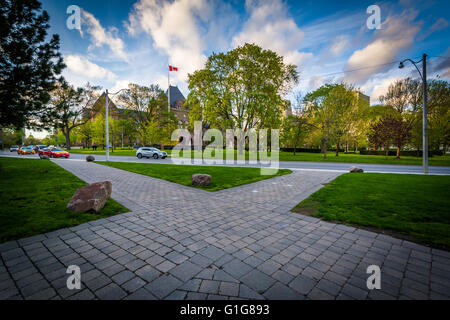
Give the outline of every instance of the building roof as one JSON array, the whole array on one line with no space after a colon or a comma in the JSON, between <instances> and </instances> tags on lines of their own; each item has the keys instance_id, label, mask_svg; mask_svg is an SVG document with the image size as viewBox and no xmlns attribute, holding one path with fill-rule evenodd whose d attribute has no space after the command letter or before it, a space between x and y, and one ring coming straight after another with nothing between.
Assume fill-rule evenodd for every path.
<instances>
[{"instance_id":1,"label":"building roof","mask_svg":"<svg viewBox=\"0 0 450 320\"><path fill-rule=\"evenodd\" d=\"M184 102L186 100L185 98L177 86L170 86L170 105L173 106L175 105L177 101L181 99ZM165 93L167 97L167 89Z\"/></svg>"}]
</instances>

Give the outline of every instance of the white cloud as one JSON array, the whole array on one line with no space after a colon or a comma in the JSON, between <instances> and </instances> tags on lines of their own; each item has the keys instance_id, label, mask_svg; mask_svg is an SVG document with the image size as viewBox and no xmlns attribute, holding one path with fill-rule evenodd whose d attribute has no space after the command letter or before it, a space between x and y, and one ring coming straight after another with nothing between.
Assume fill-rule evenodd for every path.
<instances>
[{"instance_id":1,"label":"white cloud","mask_svg":"<svg viewBox=\"0 0 450 320\"><path fill-rule=\"evenodd\" d=\"M87 80L94 79L100 79L115 80L117 77L117 75L110 71L96 64L91 62L87 59L83 57L75 55L66 55L64 59L68 69L74 74L88 78Z\"/></svg>"},{"instance_id":2,"label":"white cloud","mask_svg":"<svg viewBox=\"0 0 450 320\"><path fill-rule=\"evenodd\" d=\"M396 81L402 79L401 77L390 77L392 78L388 78L381 80L382 81L375 84L374 83L372 90L370 94L371 104L379 103L379 97L386 94L389 87L389 85L393 84ZM369 92L368 87L370 86L364 86L360 88L362 92Z\"/></svg>"},{"instance_id":3,"label":"white cloud","mask_svg":"<svg viewBox=\"0 0 450 320\"><path fill-rule=\"evenodd\" d=\"M413 22L417 14L415 11L404 11L401 15L388 17L382 25L382 29L376 31L376 35L372 42L368 44L365 48L355 51L348 60L346 65L345 70L352 70L366 68L345 75L344 80L353 83L363 83L373 75L377 73L385 71L392 67L392 65L382 65L394 61L402 50L409 48L413 43L416 36L420 29L420 23ZM372 68L365 67L379 66Z\"/></svg>"},{"instance_id":4,"label":"white cloud","mask_svg":"<svg viewBox=\"0 0 450 320\"><path fill-rule=\"evenodd\" d=\"M238 46L246 43L255 43L263 48L272 50L283 56L286 63L292 63L298 66L304 64L306 60L313 57L312 53L299 52L304 38L304 34L297 25L293 18L289 16L287 7L281 0L273 1L256 1L248 0L246 3L246 9L250 16L240 33L233 37L233 45Z\"/></svg>"},{"instance_id":5,"label":"white cloud","mask_svg":"<svg viewBox=\"0 0 450 320\"><path fill-rule=\"evenodd\" d=\"M343 51L343 50L347 48L349 41L348 36L342 35L337 37L336 37L330 48L330 52L333 56L337 56L341 54Z\"/></svg>"},{"instance_id":6,"label":"white cloud","mask_svg":"<svg viewBox=\"0 0 450 320\"><path fill-rule=\"evenodd\" d=\"M202 26L205 23L213 23L214 12L212 4L205 0L181 0L170 2L164 2L156 0L141 0L134 5L134 9L129 16L128 30L131 35L135 35L142 31L151 36L153 40L153 47L168 55L170 64L178 67L180 71L171 73L171 77L175 81L186 80L187 74L203 67L206 57L203 52L206 48L202 35L206 33Z\"/></svg>"},{"instance_id":7,"label":"white cloud","mask_svg":"<svg viewBox=\"0 0 450 320\"><path fill-rule=\"evenodd\" d=\"M82 9L82 27L86 27L86 32L90 35L91 39L91 45L87 48L91 50L96 47L101 47L105 45L109 47L109 48L116 56L125 61L128 61L127 56L124 50L124 42L117 35L117 28L111 28L108 31L104 29L94 15ZM83 32L79 31L83 36Z\"/></svg>"}]
</instances>

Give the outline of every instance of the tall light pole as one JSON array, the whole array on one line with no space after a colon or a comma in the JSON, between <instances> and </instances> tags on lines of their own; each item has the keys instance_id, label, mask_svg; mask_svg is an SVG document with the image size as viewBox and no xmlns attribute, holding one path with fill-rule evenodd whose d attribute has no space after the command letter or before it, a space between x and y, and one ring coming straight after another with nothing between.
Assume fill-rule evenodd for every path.
<instances>
[{"instance_id":1,"label":"tall light pole","mask_svg":"<svg viewBox=\"0 0 450 320\"><path fill-rule=\"evenodd\" d=\"M105 96L105 100L106 106L105 104L106 116L106 161L109 161L109 122L108 120L109 116L109 112L108 93L108 89L106 89ZM110 95L115 95L121 92L122 91L126 90L129 95L129 89L122 89Z\"/></svg>"},{"instance_id":2,"label":"tall light pole","mask_svg":"<svg viewBox=\"0 0 450 320\"><path fill-rule=\"evenodd\" d=\"M423 173L427 175L429 171L428 166L428 143L427 120L427 76L426 63L427 55L423 53L423 58L416 62L410 59L406 59L400 62L399 67L400 69L404 67L404 62L409 61L415 66L421 77L423 82ZM416 64L420 63L422 61L422 73L419 69Z\"/></svg>"}]
</instances>

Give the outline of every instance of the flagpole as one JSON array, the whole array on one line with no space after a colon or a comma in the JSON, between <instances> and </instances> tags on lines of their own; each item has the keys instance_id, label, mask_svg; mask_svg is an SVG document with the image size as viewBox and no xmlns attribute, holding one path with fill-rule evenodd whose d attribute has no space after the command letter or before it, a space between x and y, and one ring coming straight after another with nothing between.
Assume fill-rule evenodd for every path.
<instances>
[{"instance_id":1,"label":"flagpole","mask_svg":"<svg viewBox=\"0 0 450 320\"><path fill-rule=\"evenodd\" d=\"M170 68L168 64L168 113L170 113Z\"/></svg>"}]
</instances>

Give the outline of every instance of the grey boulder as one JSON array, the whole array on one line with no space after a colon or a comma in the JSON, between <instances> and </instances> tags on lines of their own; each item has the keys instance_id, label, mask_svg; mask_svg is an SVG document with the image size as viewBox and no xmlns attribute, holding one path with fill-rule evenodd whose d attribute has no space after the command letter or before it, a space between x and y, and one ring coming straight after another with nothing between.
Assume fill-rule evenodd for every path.
<instances>
[{"instance_id":1,"label":"grey boulder","mask_svg":"<svg viewBox=\"0 0 450 320\"><path fill-rule=\"evenodd\" d=\"M78 189L73 196L69 202L67 206L68 209L75 212L91 212L98 213L104 206L106 202L111 195L112 189L112 183L109 181L105 181L103 182L96 182L83 187Z\"/></svg>"},{"instance_id":2,"label":"grey boulder","mask_svg":"<svg viewBox=\"0 0 450 320\"><path fill-rule=\"evenodd\" d=\"M211 182L211 176L207 174L193 174L192 177L192 184L195 186L206 186L210 184Z\"/></svg>"},{"instance_id":3,"label":"grey boulder","mask_svg":"<svg viewBox=\"0 0 450 320\"><path fill-rule=\"evenodd\" d=\"M360 173L364 172L364 170L360 168L353 166L352 166L349 171L352 173L357 172L362 172Z\"/></svg>"},{"instance_id":4,"label":"grey boulder","mask_svg":"<svg viewBox=\"0 0 450 320\"><path fill-rule=\"evenodd\" d=\"M47 160L51 159L48 157L50 156L45 155L39 155L40 159Z\"/></svg>"},{"instance_id":5,"label":"grey boulder","mask_svg":"<svg viewBox=\"0 0 450 320\"><path fill-rule=\"evenodd\" d=\"M86 161L88 162L92 162L95 161L95 157L91 155L89 155L86 157Z\"/></svg>"}]
</instances>

